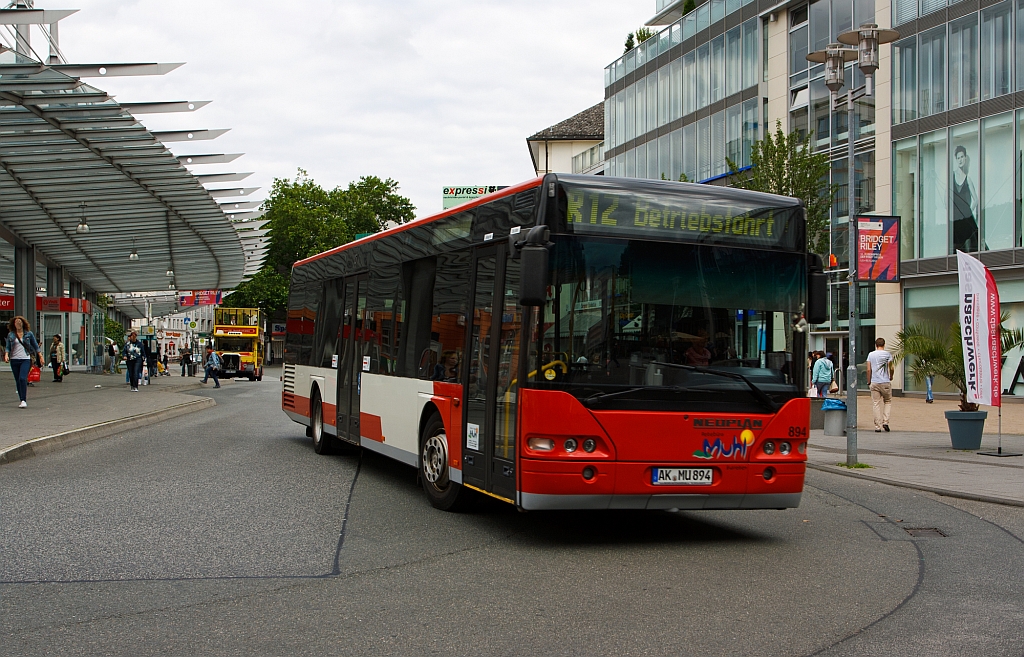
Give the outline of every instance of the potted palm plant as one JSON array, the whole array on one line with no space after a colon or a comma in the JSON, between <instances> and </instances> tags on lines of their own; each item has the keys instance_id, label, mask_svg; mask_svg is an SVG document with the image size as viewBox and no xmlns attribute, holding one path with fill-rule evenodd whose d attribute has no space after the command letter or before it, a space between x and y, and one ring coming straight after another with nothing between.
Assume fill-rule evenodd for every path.
<instances>
[{"instance_id":1,"label":"potted palm plant","mask_svg":"<svg viewBox=\"0 0 1024 657\"><path fill-rule=\"evenodd\" d=\"M963 450L980 449L987 412L980 410L978 405L968 401L960 322L955 322L947 328L925 323L910 325L897 333L897 342L893 349L895 364L907 359L910 373L918 385L930 376L939 376L946 380L960 392L959 410L948 410L945 414L953 448ZM1005 324L1009 316L1004 312L1000 319L1000 331L1003 354L1024 343L1024 329L1006 329Z\"/></svg>"}]
</instances>

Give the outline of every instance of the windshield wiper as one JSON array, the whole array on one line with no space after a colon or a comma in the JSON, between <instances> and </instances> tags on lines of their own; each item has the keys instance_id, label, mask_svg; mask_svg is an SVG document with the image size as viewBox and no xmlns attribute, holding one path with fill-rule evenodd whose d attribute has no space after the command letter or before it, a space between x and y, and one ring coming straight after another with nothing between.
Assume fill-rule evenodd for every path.
<instances>
[{"instance_id":1,"label":"windshield wiper","mask_svg":"<svg viewBox=\"0 0 1024 657\"><path fill-rule=\"evenodd\" d=\"M731 372L712 369L704 367L657 361L654 361L652 364L708 374L716 375L742 381L749 387L754 397L774 413L781 407L773 401L764 391L759 388L747 377L737 372Z\"/></svg>"},{"instance_id":2,"label":"windshield wiper","mask_svg":"<svg viewBox=\"0 0 1024 657\"><path fill-rule=\"evenodd\" d=\"M611 398L632 393L644 391L667 391L676 393L696 391L707 393L711 393L720 394L720 391L693 388L681 386L643 386L607 393L598 393L585 398L582 401L586 403L596 403Z\"/></svg>"}]
</instances>

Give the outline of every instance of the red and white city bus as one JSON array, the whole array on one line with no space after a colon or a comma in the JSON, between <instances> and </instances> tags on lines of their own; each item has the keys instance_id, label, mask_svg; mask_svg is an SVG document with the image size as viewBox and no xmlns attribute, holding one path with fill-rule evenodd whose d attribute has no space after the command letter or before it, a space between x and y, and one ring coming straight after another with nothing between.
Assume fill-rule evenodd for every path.
<instances>
[{"instance_id":1,"label":"red and white city bus","mask_svg":"<svg viewBox=\"0 0 1024 657\"><path fill-rule=\"evenodd\" d=\"M417 467L430 503L445 510L459 507L476 491L527 509L776 509L797 507L803 490L809 422L805 326L825 320L825 281L819 257L807 254L803 205L796 199L720 187L659 181L550 174L438 214L345 245L296 263L291 275L282 399L283 411L306 428L319 454L347 442Z\"/></svg>"}]
</instances>

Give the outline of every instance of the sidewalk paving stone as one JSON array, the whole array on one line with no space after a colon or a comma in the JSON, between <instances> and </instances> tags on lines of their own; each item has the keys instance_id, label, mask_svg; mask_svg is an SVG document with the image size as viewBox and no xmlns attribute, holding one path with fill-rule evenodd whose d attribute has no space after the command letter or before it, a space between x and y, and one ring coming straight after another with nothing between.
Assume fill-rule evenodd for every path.
<instances>
[{"instance_id":1,"label":"sidewalk paving stone","mask_svg":"<svg viewBox=\"0 0 1024 657\"><path fill-rule=\"evenodd\" d=\"M130 393L123 374L100 375L74 372L64 377L63 383L53 383L49 370L44 370L42 380L28 389L28 408L20 409L13 376L7 366L5 375L0 372L0 452L25 441L67 432L120 419L163 410L196 400L195 396L182 393L200 388L199 377L181 377L176 375L151 378L151 385L140 387L140 393Z\"/></svg>"}]
</instances>

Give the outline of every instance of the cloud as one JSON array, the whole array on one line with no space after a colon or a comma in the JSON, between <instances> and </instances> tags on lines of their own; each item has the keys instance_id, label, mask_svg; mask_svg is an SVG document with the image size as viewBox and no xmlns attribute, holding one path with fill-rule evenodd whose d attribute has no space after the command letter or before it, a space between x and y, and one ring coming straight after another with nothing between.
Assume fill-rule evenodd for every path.
<instances>
[{"instance_id":1,"label":"cloud","mask_svg":"<svg viewBox=\"0 0 1024 657\"><path fill-rule=\"evenodd\" d=\"M171 145L176 153L243 152L247 155L229 166L208 166L196 172L254 170L245 185L260 185L265 195L274 177L292 177L300 166L326 187L344 185L364 174L395 178L423 215L440 209L442 186L459 184L514 184L534 175L524 138L603 99L603 68L621 54L624 36L653 14L654 2L531 0L304 1L283 3L260 0L207 2L119 0L82 0L82 11L61 23L61 49L72 63L186 61L187 65L164 77L87 79L123 101L214 100L212 104L193 115L140 115L150 129L233 128L215 141Z\"/></svg>"}]
</instances>

